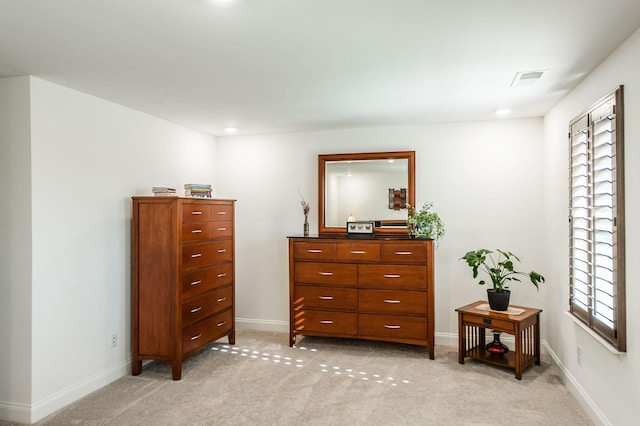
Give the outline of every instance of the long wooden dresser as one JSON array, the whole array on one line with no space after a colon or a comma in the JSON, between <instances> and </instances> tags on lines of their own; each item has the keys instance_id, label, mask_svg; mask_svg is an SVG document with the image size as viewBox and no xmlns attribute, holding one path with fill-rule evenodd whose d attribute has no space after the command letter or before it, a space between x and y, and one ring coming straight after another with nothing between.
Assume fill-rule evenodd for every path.
<instances>
[{"instance_id":1,"label":"long wooden dresser","mask_svg":"<svg viewBox=\"0 0 640 426\"><path fill-rule=\"evenodd\" d=\"M297 335L344 337L388 341L427 346L430 359L434 359L434 288L433 241L412 239L405 237L362 239L343 238L332 236L289 237L290 313L290 346L294 346Z\"/></svg>"},{"instance_id":2,"label":"long wooden dresser","mask_svg":"<svg viewBox=\"0 0 640 426\"><path fill-rule=\"evenodd\" d=\"M132 360L132 375L141 374L143 360L152 359L171 363L173 380L181 379L183 360L217 339L227 336L230 344L235 344L234 263L234 200L229 200L165 197L133 197L132 226L132 285L131 292Z\"/></svg>"}]
</instances>

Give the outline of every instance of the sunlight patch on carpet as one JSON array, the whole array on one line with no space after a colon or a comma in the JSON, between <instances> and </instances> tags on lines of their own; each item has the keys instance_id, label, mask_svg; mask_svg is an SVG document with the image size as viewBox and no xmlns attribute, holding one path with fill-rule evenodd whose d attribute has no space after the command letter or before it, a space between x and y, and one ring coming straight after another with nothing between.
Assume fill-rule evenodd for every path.
<instances>
[{"instance_id":1,"label":"sunlight patch on carpet","mask_svg":"<svg viewBox=\"0 0 640 426\"><path fill-rule=\"evenodd\" d=\"M292 357L258 351L250 348L244 348L223 344L214 344L211 348L211 350L226 354L235 355L249 359L254 359L281 365L294 366L298 368L303 368L307 365L303 359L299 358L293 359ZM373 383L395 387L399 385L407 385L411 382L405 379L399 380L393 377L379 374L370 374L364 371L355 370L351 368L342 368L338 366L330 366L324 363L319 364L320 372L351 379L356 379L365 382ZM317 348L310 348L303 346L295 346L292 348L301 351L318 352Z\"/></svg>"}]
</instances>

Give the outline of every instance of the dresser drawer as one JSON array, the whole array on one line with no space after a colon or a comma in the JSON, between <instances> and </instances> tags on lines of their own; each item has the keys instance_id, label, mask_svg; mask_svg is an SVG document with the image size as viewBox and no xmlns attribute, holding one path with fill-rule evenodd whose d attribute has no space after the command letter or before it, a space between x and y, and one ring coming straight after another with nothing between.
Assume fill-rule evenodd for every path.
<instances>
[{"instance_id":1,"label":"dresser drawer","mask_svg":"<svg viewBox=\"0 0 640 426\"><path fill-rule=\"evenodd\" d=\"M181 225L182 242L192 242L203 241L211 239L230 237L233 235L233 221L221 221L217 222L195 222L185 223Z\"/></svg>"},{"instance_id":2,"label":"dresser drawer","mask_svg":"<svg viewBox=\"0 0 640 426\"><path fill-rule=\"evenodd\" d=\"M229 262L210 267L205 269L200 269L190 272L182 274L181 279L182 297L181 301L193 297L205 293L209 291L232 283L233 277L233 263Z\"/></svg>"},{"instance_id":3,"label":"dresser drawer","mask_svg":"<svg viewBox=\"0 0 640 426\"><path fill-rule=\"evenodd\" d=\"M184 328L182 332L182 351L183 355L201 348L208 343L228 333L232 328L233 323L232 316L232 310L228 309L207 319L193 324Z\"/></svg>"},{"instance_id":4,"label":"dresser drawer","mask_svg":"<svg viewBox=\"0 0 640 426\"><path fill-rule=\"evenodd\" d=\"M295 270L294 274L296 283L322 284L329 285L348 285L355 286L357 282L357 265L353 264L327 263L309 262L295 262Z\"/></svg>"},{"instance_id":5,"label":"dresser drawer","mask_svg":"<svg viewBox=\"0 0 640 426\"><path fill-rule=\"evenodd\" d=\"M229 220L222 221L209 222L209 237L213 239L219 238L230 237L233 235L233 221Z\"/></svg>"},{"instance_id":6,"label":"dresser drawer","mask_svg":"<svg viewBox=\"0 0 640 426\"><path fill-rule=\"evenodd\" d=\"M233 221L233 205L221 205L213 204L208 207L210 207L210 220L215 222L222 221Z\"/></svg>"},{"instance_id":7,"label":"dresser drawer","mask_svg":"<svg viewBox=\"0 0 640 426\"><path fill-rule=\"evenodd\" d=\"M413 263L424 264L426 263L427 249L425 244L417 243L388 243L381 246L381 261L391 263Z\"/></svg>"},{"instance_id":8,"label":"dresser drawer","mask_svg":"<svg viewBox=\"0 0 640 426\"><path fill-rule=\"evenodd\" d=\"M358 274L358 283L360 287L381 287L397 289L418 289L422 290L427 288L426 268L422 266L404 265L359 265Z\"/></svg>"},{"instance_id":9,"label":"dresser drawer","mask_svg":"<svg viewBox=\"0 0 640 426\"><path fill-rule=\"evenodd\" d=\"M326 311L306 310L301 310L295 312L295 330L304 334L305 331L319 333L347 335L356 335L358 330L358 317L356 313L350 313Z\"/></svg>"},{"instance_id":10,"label":"dresser drawer","mask_svg":"<svg viewBox=\"0 0 640 426\"><path fill-rule=\"evenodd\" d=\"M318 308L328 310L346 310L355 311L357 306L358 296L358 290L354 288L340 288L330 287L308 286L297 285L295 288L294 303L294 309L297 310L305 308Z\"/></svg>"},{"instance_id":11,"label":"dresser drawer","mask_svg":"<svg viewBox=\"0 0 640 426\"><path fill-rule=\"evenodd\" d=\"M359 290L358 295L358 312L386 314L403 314L426 315L427 311L427 296L426 292L416 291L375 290L374 290Z\"/></svg>"},{"instance_id":12,"label":"dresser drawer","mask_svg":"<svg viewBox=\"0 0 640 426\"><path fill-rule=\"evenodd\" d=\"M313 242L295 242L294 245L294 254L293 252L294 259L309 260L334 260L335 256L335 244L331 243Z\"/></svg>"},{"instance_id":13,"label":"dresser drawer","mask_svg":"<svg viewBox=\"0 0 640 426\"><path fill-rule=\"evenodd\" d=\"M217 312L224 310L232 305L232 290L231 285L188 300L182 303L182 316L183 326L188 325L203 319Z\"/></svg>"},{"instance_id":14,"label":"dresser drawer","mask_svg":"<svg viewBox=\"0 0 640 426\"><path fill-rule=\"evenodd\" d=\"M191 222L189 223L185 223L181 225L181 234L183 242L191 242L204 241L210 239L210 222Z\"/></svg>"},{"instance_id":15,"label":"dresser drawer","mask_svg":"<svg viewBox=\"0 0 640 426\"><path fill-rule=\"evenodd\" d=\"M210 264L214 264L232 260L232 239L224 240L205 243L183 245L182 250L182 269L188 269L205 266Z\"/></svg>"},{"instance_id":16,"label":"dresser drawer","mask_svg":"<svg viewBox=\"0 0 640 426\"><path fill-rule=\"evenodd\" d=\"M182 208L183 212L182 223L196 222L206 222L210 220L210 212L209 205L201 203L184 203Z\"/></svg>"},{"instance_id":17,"label":"dresser drawer","mask_svg":"<svg viewBox=\"0 0 640 426\"><path fill-rule=\"evenodd\" d=\"M298 336L330 336L367 339L412 344L428 347L429 358L434 359L435 353L434 346L433 241L394 237L348 238L341 236L320 235L316 237L290 237L288 242L289 254L289 285L290 297L289 346L295 345Z\"/></svg>"},{"instance_id":18,"label":"dresser drawer","mask_svg":"<svg viewBox=\"0 0 640 426\"><path fill-rule=\"evenodd\" d=\"M466 324L477 325L481 326L485 328L493 328L505 332L515 334L515 323L511 321L489 318L486 316L466 314L463 314L462 320Z\"/></svg>"},{"instance_id":19,"label":"dresser drawer","mask_svg":"<svg viewBox=\"0 0 640 426\"><path fill-rule=\"evenodd\" d=\"M336 246L336 260L351 261L357 262L360 261L380 261L380 243L356 243L338 243Z\"/></svg>"},{"instance_id":20,"label":"dresser drawer","mask_svg":"<svg viewBox=\"0 0 640 426\"><path fill-rule=\"evenodd\" d=\"M400 316L386 315L375 315L361 314L359 321L359 335L362 337L368 337L400 339L406 339L427 340L427 320L423 317Z\"/></svg>"}]
</instances>

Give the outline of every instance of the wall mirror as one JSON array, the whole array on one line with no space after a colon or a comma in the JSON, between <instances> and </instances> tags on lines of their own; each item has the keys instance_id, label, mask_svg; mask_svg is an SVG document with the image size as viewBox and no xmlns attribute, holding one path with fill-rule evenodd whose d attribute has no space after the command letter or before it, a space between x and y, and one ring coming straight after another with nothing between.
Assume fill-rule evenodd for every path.
<instances>
[{"instance_id":1,"label":"wall mirror","mask_svg":"<svg viewBox=\"0 0 640 426\"><path fill-rule=\"evenodd\" d=\"M388 152L318 155L319 233L345 233L347 220L370 220L376 222L375 234L406 234L407 209L405 204L415 205L415 151L405 151L401 152Z\"/></svg>"}]
</instances>

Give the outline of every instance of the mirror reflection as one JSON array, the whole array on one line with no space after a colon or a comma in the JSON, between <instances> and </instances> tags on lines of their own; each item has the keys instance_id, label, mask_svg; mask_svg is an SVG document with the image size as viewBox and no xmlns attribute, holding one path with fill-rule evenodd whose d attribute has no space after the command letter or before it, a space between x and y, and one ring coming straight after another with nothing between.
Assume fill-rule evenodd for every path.
<instances>
[{"instance_id":1,"label":"mirror reflection","mask_svg":"<svg viewBox=\"0 0 640 426\"><path fill-rule=\"evenodd\" d=\"M376 221L376 234L406 234L407 204L414 205L415 163L415 151L399 151L397 152L386 152L343 154L327 154L318 156L319 233L345 233L347 221Z\"/></svg>"},{"instance_id":2,"label":"mirror reflection","mask_svg":"<svg viewBox=\"0 0 640 426\"><path fill-rule=\"evenodd\" d=\"M385 159L381 160L331 161L325 162L326 195L325 220L328 227L343 227L347 221L360 220L383 220L401 223L407 219L406 198L406 193L408 185L408 159Z\"/></svg>"}]
</instances>

